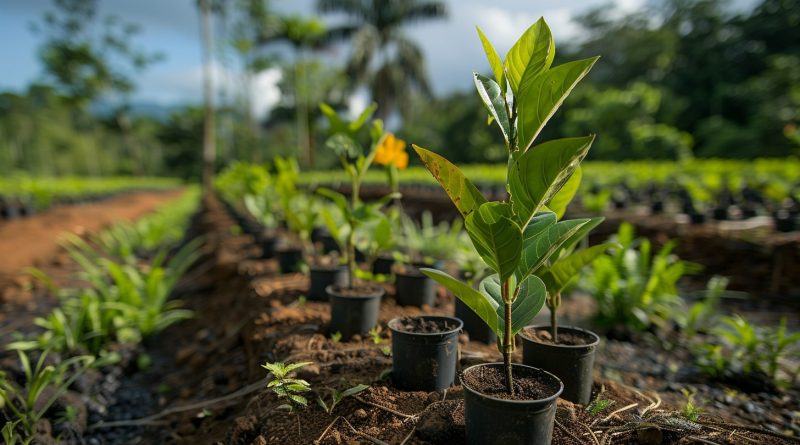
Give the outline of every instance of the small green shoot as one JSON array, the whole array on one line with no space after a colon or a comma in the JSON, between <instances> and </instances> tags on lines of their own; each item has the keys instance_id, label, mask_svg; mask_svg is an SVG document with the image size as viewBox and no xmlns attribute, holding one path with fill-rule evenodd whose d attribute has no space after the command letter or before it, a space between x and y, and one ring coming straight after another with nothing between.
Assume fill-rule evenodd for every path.
<instances>
[{"instance_id":1,"label":"small green shoot","mask_svg":"<svg viewBox=\"0 0 800 445\"><path fill-rule=\"evenodd\" d=\"M597 416L611 406L615 404L615 400L599 399L599 398L594 400L586 407L586 411L593 416Z\"/></svg>"},{"instance_id":2,"label":"small green shoot","mask_svg":"<svg viewBox=\"0 0 800 445\"><path fill-rule=\"evenodd\" d=\"M382 330L380 326L374 326L368 333L369 335L374 344L381 344L384 340L381 335Z\"/></svg>"},{"instance_id":3,"label":"small green shoot","mask_svg":"<svg viewBox=\"0 0 800 445\"><path fill-rule=\"evenodd\" d=\"M330 395L330 401L326 403L324 398L320 396L317 397L317 402L328 415L332 415L336 405L345 398L355 395L369 388L369 385L359 384L343 391L332 388L325 388Z\"/></svg>"},{"instance_id":4,"label":"small green shoot","mask_svg":"<svg viewBox=\"0 0 800 445\"><path fill-rule=\"evenodd\" d=\"M390 357L392 353L391 348L391 347L387 345L388 346L382 346L380 349L380 350L385 356Z\"/></svg>"},{"instance_id":5,"label":"small green shoot","mask_svg":"<svg viewBox=\"0 0 800 445\"><path fill-rule=\"evenodd\" d=\"M702 413L701 409L695 405L694 400L694 393L684 389L683 392L687 399L686 403L682 409L681 413L684 418L689 421L694 422L698 421L699 417Z\"/></svg>"},{"instance_id":6,"label":"small green shoot","mask_svg":"<svg viewBox=\"0 0 800 445\"><path fill-rule=\"evenodd\" d=\"M267 385L278 397L287 399L290 403L279 406L279 409L286 409L292 413L296 407L306 407L308 403L307 399L300 394L310 391L310 384L304 380L289 377L289 374L312 363L313 362L303 362L286 364L282 362L276 362L272 363L266 363L261 366L272 373L273 378Z\"/></svg>"},{"instance_id":7,"label":"small green shoot","mask_svg":"<svg viewBox=\"0 0 800 445\"><path fill-rule=\"evenodd\" d=\"M330 339L335 343L339 343L342 337L342 333L339 331L337 331L330 334Z\"/></svg>"}]
</instances>

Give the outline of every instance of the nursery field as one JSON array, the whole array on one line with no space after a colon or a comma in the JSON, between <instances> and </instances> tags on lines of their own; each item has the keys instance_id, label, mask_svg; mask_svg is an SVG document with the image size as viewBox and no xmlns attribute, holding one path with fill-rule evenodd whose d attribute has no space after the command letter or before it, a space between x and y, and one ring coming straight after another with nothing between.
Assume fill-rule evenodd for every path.
<instances>
[{"instance_id":1,"label":"nursery field","mask_svg":"<svg viewBox=\"0 0 800 445\"><path fill-rule=\"evenodd\" d=\"M334 265L345 224L337 206L303 189L295 163L279 162L273 173L258 165L238 164L218 177L216 194L201 198L195 189L135 193L81 206L64 206L21 220L0 223L0 243L25 252L10 231L13 224L40 225L51 245L29 262L36 270L5 269L0 337L13 349L1 352L7 443L29 434L38 443L257 443L308 443L445 444L465 442L464 390L457 377L441 389L409 388L392 367L398 356L394 318L458 315L465 323L453 336L454 377L473 364L502 361L492 331L444 288L429 283L414 287L420 276L405 265L437 260L441 268L473 279L482 265L459 221L435 223L428 212L418 219L401 216L390 240L374 239L385 219L379 218L355 233L358 278L373 281L384 293L373 326L361 333L349 322L334 326L331 304L318 282L340 282L345 268ZM599 257L562 298L559 324L590 327L603 338L596 347L588 400L578 404L560 397L554 410L553 444L633 443L797 443L800 434L796 305L779 302L759 305L742 293L726 290L727 279L720 276L700 285L698 265L677 259L661 241L637 238L632 226L624 224L611 237L619 243L606 257ZM51 231L69 231L78 226L80 238L66 238L57 246ZM526 362L526 340L518 339L513 361ZM530 324L547 325L551 319L546 306ZM415 202L412 187L402 207L431 205L429 201ZM283 365L298 367L280 382ZM107 226L113 219L130 221Z\"/></svg>"}]
</instances>

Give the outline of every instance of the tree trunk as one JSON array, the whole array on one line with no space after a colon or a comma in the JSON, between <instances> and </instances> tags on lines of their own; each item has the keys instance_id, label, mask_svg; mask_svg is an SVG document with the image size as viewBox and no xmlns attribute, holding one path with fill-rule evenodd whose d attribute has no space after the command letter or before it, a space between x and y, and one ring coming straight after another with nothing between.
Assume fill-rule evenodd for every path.
<instances>
[{"instance_id":1,"label":"tree trunk","mask_svg":"<svg viewBox=\"0 0 800 445\"><path fill-rule=\"evenodd\" d=\"M213 32L211 20L210 0L199 0L201 19L201 33L202 37L204 70L203 81L203 91L205 108L204 129L202 161L203 159L202 173L203 187L206 192L210 192L213 182L216 156L214 107L213 102L213 68L212 64L213 58L212 52L213 38Z\"/></svg>"}]
</instances>

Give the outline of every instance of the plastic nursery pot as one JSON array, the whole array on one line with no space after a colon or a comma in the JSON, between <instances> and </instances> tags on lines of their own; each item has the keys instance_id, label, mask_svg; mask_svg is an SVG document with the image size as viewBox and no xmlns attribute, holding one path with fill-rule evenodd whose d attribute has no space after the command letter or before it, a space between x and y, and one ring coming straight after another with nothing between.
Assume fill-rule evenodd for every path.
<instances>
[{"instance_id":1,"label":"plastic nursery pot","mask_svg":"<svg viewBox=\"0 0 800 445\"><path fill-rule=\"evenodd\" d=\"M260 242L262 249L262 259L270 259L275 257L276 253L277 237L271 234L264 233L261 238Z\"/></svg>"},{"instance_id":2,"label":"plastic nursery pot","mask_svg":"<svg viewBox=\"0 0 800 445\"><path fill-rule=\"evenodd\" d=\"M303 260L303 253L302 249L294 247L285 247L275 251L275 255L278 261L280 270L282 274L295 273L300 271Z\"/></svg>"},{"instance_id":3,"label":"plastic nursery pot","mask_svg":"<svg viewBox=\"0 0 800 445\"><path fill-rule=\"evenodd\" d=\"M464 324L463 330L468 333L470 341L476 341L488 344L495 344L496 340L496 335L488 325L471 309L459 299L455 298L455 317L462 320Z\"/></svg>"},{"instance_id":4,"label":"plastic nursery pot","mask_svg":"<svg viewBox=\"0 0 800 445\"><path fill-rule=\"evenodd\" d=\"M544 370L520 364L512 364L512 370L517 396L511 400L505 391L504 369L502 363L490 363L471 366L464 370L460 377L464 390L466 441L467 445L546 445L551 443L556 410L556 401L564 386L556 376ZM539 388L535 392L532 388ZM528 398L523 397L529 393Z\"/></svg>"},{"instance_id":5,"label":"plastic nursery pot","mask_svg":"<svg viewBox=\"0 0 800 445\"><path fill-rule=\"evenodd\" d=\"M392 378L395 385L401 389L415 391L437 391L445 389L453 385L455 378L458 359L458 335L463 325L462 321L456 318L443 316L421 316L396 318L387 324L392 333Z\"/></svg>"},{"instance_id":6,"label":"plastic nursery pot","mask_svg":"<svg viewBox=\"0 0 800 445\"><path fill-rule=\"evenodd\" d=\"M390 275L392 267L395 261L392 256L388 256L380 255L373 264L372 271L373 274L377 274Z\"/></svg>"},{"instance_id":7,"label":"plastic nursery pot","mask_svg":"<svg viewBox=\"0 0 800 445\"><path fill-rule=\"evenodd\" d=\"M563 381L564 387L562 398L571 402L585 405L590 402L593 382L593 368L595 360L595 353L600 339L595 333L581 328L565 326L558 328L559 340L565 343L554 344L534 337L529 331L550 331L550 325L533 325L527 327L520 332L523 345L523 364L543 369L554 374Z\"/></svg>"},{"instance_id":8,"label":"plastic nursery pot","mask_svg":"<svg viewBox=\"0 0 800 445\"><path fill-rule=\"evenodd\" d=\"M331 266L311 265L309 269L310 286L307 298L314 301L328 301L328 295L326 291L327 287L332 285L342 287L347 285L347 266Z\"/></svg>"},{"instance_id":9,"label":"plastic nursery pot","mask_svg":"<svg viewBox=\"0 0 800 445\"><path fill-rule=\"evenodd\" d=\"M357 334L362 335L368 333L377 323L381 299L385 292L382 287L372 286L365 286L350 288L343 286L327 286L326 291L329 297L331 312L331 319L329 333L340 332L345 340Z\"/></svg>"},{"instance_id":10,"label":"plastic nursery pot","mask_svg":"<svg viewBox=\"0 0 800 445\"><path fill-rule=\"evenodd\" d=\"M423 305L433 306L436 299L436 290L437 286L435 281L420 272L418 268L414 266L395 267L395 299L397 303L402 306L415 306L420 307Z\"/></svg>"}]
</instances>

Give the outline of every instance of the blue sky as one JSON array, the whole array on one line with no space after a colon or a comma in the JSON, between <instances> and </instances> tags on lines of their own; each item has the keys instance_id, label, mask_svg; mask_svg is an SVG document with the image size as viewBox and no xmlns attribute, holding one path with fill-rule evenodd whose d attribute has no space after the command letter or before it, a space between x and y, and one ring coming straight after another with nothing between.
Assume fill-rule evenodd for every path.
<instances>
[{"instance_id":1,"label":"blue sky","mask_svg":"<svg viewBox=\"0 0 800 445\"><path fill-rule=\"evenodd\" d=\"M444 20L416 24L407 28L407 33L419 42L426 42L423 46L433 87L437 94L471 87L471 71L486 69L481 47L475 35L474 26L479 25L503 54L522 31L540 16L544 16L553 30L557 45L580 39L580 30L569 20L573 15L593 6L608 4L610 0L446 0L450 16ZM153 66L137 78L138 88L133 99L138 102L153 102L165 105L199 102L201 95L201 53L195 0L99 0L101 14L113 14L142 25L143 31L136 41L138 46L163 53L166 60ZM50 6L52 0L0 0L0 58L4 65L0 71L0 90L22 90L31 82L41 77L41 69L36 54L40 39L29 30L30 23L38 20ZM276 84L281 75L275 71L265 73L255 81L257 107L263 110L276 100L279 94ZM285 12L309 14L314 11L314 0L273 0L275 7ZM648 7L645 0L612 0L614 11L620 14ZM236 67L221 63L215 68L219 78L228 75L228 82L235 83L230 74L236 72ZM347 48L339 48L330 56L334 61L343 59ZM753 0L738 0L736 4L751 4Z\"/></svg>"}]
</instances>

